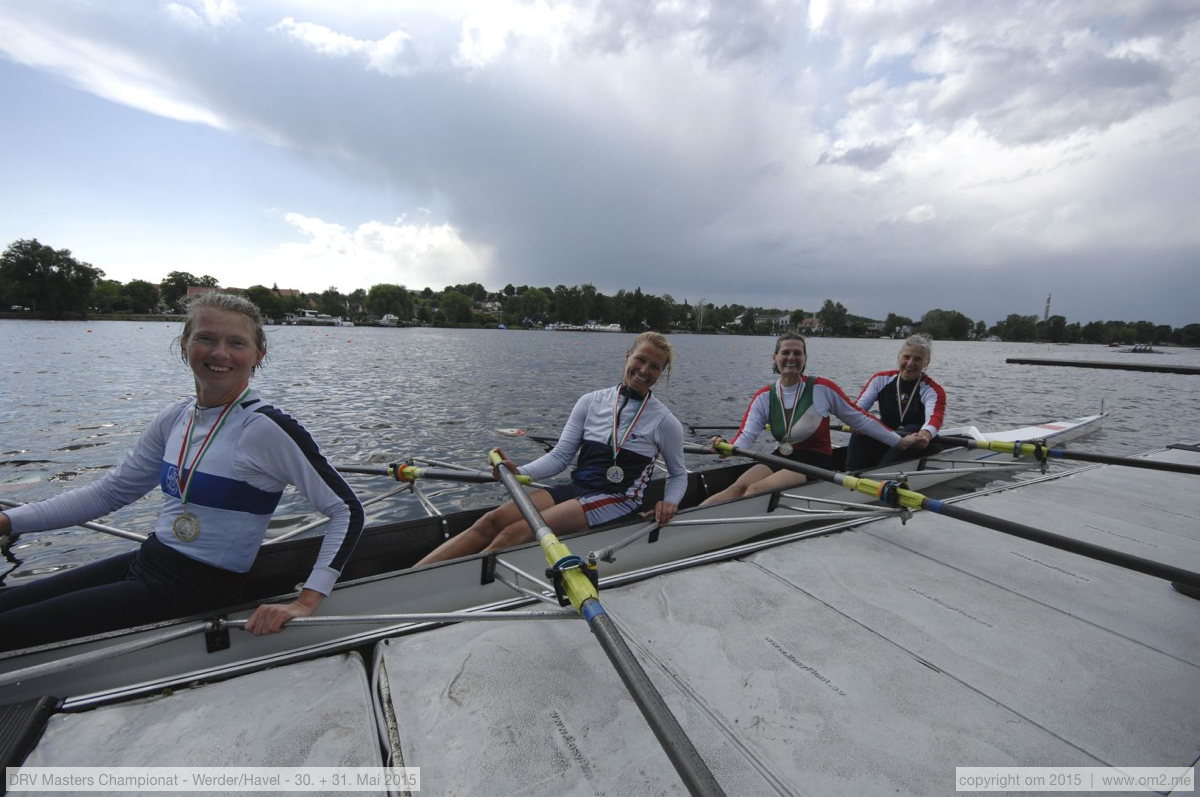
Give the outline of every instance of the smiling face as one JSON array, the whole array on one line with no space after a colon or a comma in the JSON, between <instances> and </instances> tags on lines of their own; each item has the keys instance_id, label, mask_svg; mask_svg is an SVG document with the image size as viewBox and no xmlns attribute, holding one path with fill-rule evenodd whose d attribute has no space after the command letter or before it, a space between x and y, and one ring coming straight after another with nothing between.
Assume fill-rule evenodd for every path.
<instances>
[{"instance_id":1,"label":"smiling face","mask_svg":"<svg viewBox=\"0 0 1200 797\"><path fill-rule=\"evenodd\" d=\"M907 381L917 381L929 363L928 354L922 347L910 344L905 344L900 351L897 360L897 365L901 378Z\"/></svg>"},{"instance_id":2,"label":"smiling face","mask_svg":"<svg viewBox=\"0 0 1200 797\"><path fill-rule=\"evenodd\" d=\"M183 353L195 377L198 406L205 407L216 406L233 401L248 383L252 372L266 353L257 347L255 325L251 319L241 313L213 308L200 309L194 318L188 337L182 341Z\"/></svg>"},{"instance_id":3,"label":"smiling face","mask_svg":"<svg viewBox=\"0 0 1200 797\"><path fill-rule=\"evenodd\" d=\"M806 367L806 345L804 341L799 339L786 339L778 341L776 350L772 357L774 370L779 373L784 384L791 385L799 381Z\"/></svg>"},{"instance_id":4,"label":"smiling face","mask_svg":"<svg viewBox=\"0 0 1200 797\"><path fill-rule=\"evenodd\" d=\"M623 384L627 387L640 394L646 394L658 380L669 363L669 354L651 343L643 342L636 345L627 356Z\"/></svg>"}]
</instances>

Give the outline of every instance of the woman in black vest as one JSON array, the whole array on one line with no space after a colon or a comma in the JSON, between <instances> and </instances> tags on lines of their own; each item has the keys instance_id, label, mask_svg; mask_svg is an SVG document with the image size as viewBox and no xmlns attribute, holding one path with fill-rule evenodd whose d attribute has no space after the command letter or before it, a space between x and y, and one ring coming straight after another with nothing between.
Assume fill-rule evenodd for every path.
<instances>
[{"instance_id":1,"label":"woman in black vest","mask_svg":"<svg viewBox=\"0 0 1200 797\"><path fill-rule=\"evenodd\" d=\"M931 359L931 339L925 335L917 334L906 339L899 352L896 369L879 372L870 377L855 402L866 411L878 402L877 416L889 427L905 438L907 446L889 447L861 434L853 434L850 439L845 466L847 471L863 470L885 465L927 451L942 426L945 407L945 392L939 384L924 373Z\"/></svg>"}]
</instances>

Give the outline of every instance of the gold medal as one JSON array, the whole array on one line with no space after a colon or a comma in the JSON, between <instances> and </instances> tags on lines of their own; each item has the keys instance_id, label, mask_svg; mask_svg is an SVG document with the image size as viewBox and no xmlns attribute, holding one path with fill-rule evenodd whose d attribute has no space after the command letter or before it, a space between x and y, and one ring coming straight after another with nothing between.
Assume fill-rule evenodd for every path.
<instances>
[{"instance_id":1,"label":"gold medal","mask_svg":"<svg viewBox=\"0 0 1200 797\"><path fill-rule=\"evenodd\" d=\"M779 453L784 456L790 456L793 452L793 447L790 443L784 442L778 446Z\"/></svg>"},{"instance_id":2,"label":"gold medal","mask_svg":"<svg viewBox=\"0 0 1200 797\"><path fill-rule=\"evenodd\" d=\"M200 520L189 512L186 511L174 520L172 527L173 532L176 538L183 542L191 542L198 538L201 530Z\"/></svg>"},{"instance_id":3,"label":"gold medal","mask_svg":"<svg viewBox=\"0 0 1200 797\"><path fill-rule=\"evenodd\" d=\"M606 472L606 477L611 483L618 484L624 480L624 472L622 468L614 464Z\"/></svg>"}]
</instances>

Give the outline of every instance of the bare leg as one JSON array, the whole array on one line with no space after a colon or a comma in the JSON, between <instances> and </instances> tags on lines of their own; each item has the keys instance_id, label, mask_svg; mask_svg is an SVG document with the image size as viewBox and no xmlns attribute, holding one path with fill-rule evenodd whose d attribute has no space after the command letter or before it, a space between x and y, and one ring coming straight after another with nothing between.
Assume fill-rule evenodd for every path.
<instances>
[{"instance_id":1,"label":"bare leg","mask_svg":"<svg viewBox=\"0 0 1200 797\"><path fill-rule=\"evenodd\" d=\"M772 472L767 465L757 464L746 471L728 488L706 499L700 504L703 506L719 502L733 500L766 492L797 486L806 482L806 477L802 474L786 470Z\"/></svg>"},{"instance_id":2,"label":"bare leg","mask_svg":"<svg viewBox=\"0 0 1200 797\"><path fill-rule=\"evenodd\" d=\"M755 464L741 474L735 482L725 489L705 499L699 506L704 506L720 502L732 500L743 497L748 487L755 482L770 475L771 471L766 465Z\"/></svg>"},{"instance_id":3,"label":"bare leg","mask_svg":"<svg viewBox=\"0 0 1200 797\"><path fill-rule=\"evenodd\" d=\"M588 528L586 516L578 500L571 499L559 504L547 507L538 506L543 519L557 536ZM514 546L533 540L534 534L526 522L522 519L501 530L484 550L491 551Z\"/></svg>"},{"instance_id":4,"label":"bare leg","mask_svg":"<svg viewBox=\"0 0 1200 797\"><path fill-rule=\"evenodd\" d=\"M511 500L483 515L467 529L443 543L416 564L421 565L474 554L484 550L494 550L511 546L533 539L532 532L521 516L520 511ZM586 519L578 501L572 499L556 506L548 491L538 490L528 495L549 526L558 533L566 533L586 528Z\"/></svg>"},{"instance_id":5,"label":"bare leg","mask_svg":"<svg viewBox=\"0 0 1200 797\"><path fill-rule=\"evenodd\" d=\"M520 511L512 501L508 501L484 514L463 532L447 540L415 564L420 565L473 554L478 552L490 545L497 535L508 526L521 520ZM540 502L550 503L549 493L539 489L530 495L536 506L540 506Z\"/></svg>"}]
</instances>

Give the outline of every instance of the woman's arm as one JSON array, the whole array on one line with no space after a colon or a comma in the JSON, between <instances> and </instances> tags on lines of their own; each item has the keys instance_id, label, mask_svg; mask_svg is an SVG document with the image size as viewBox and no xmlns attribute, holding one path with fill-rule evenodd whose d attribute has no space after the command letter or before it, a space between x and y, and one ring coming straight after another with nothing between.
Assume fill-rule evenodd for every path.
<instances>
[{"instance_id":1,"label":"woman's arm","mask_svg":"<svg viewBox=\"0 0 1200 797\"><path fill-rule=\"evenodd\" d=\"M582 443L586 418L595 394L589 393L579 398L574 406L570 415L559 436L557 443L551 451L539 458L519 468L519 472L529 476L536 481L557 475L571 466Z\"/></svg>"},{"instance_id":2,"label":"woman's arm","mask_svg":"<svg viewBox=\"0 0 1200 797\"><path fill-rule=\"evenodd\" d=\"M140 436L135 446L120 463L96 481L46 500L31 503L5 510L8 520L10 535L14 537L24 533L69 527L99 518L136 501L159 484L165 456L165 445L171 429L181 413L191 406L191 399L182 399L161 412Z\"/></svg>"},{"instance_id":3,"label":"woman's arm","mask_svg":"<svg viewBox=\"0 0 1200 797\"><path fill-rule=\"evenodd\" d=\"M853 431L865 434L886 445L893 446L900 444L902 440L901 436L889 428L878 419L849 400L837 385L829 380L821 378L814 387L814 405L819 399L823 405L823 415L834 415L851 427Z\"/></svg>"}]
</instances>

